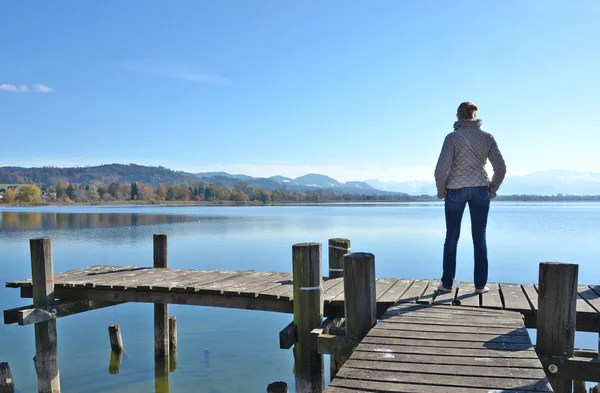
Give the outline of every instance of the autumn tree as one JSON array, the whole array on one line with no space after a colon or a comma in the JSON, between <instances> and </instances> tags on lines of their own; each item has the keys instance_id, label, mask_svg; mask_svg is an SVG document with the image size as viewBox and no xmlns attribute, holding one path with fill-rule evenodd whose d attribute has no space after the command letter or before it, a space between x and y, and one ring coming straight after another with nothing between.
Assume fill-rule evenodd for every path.
<instances>
[{"instance_id":1,"label":"autumn tree","mask_svg":"<svg viewBox=\"0 0 600 393\"><path fill-rule=\"evenodd\" d=\"M37 203L41 202L41 190L38 186L34 185L24 185L18 188L16 196L16 200L23 202L30 203Z\"/></svg>"},{"instance_id":2,"label":"autumn tree","mask_svg":"<svg viewBox=\"0 0 600 393\"><path fill-rule=\"evenodd\" d=\"M7 187L5 191L5 192L3 200L6 203L14 203L15 199L15 193L14 189Z\"/></svg>"},{"instance_id":3,"label":"autumn tree","mask_svg":"<svg viewBox=\"0 0 600 393\"><path fill-rule=\"evenodd\" d=\"M92 202L96 202L100 200L100 198L101 198L97 188L93 185L91 186L90 186L87 192L89 200Z\"/></svg>"},{"instance_id":4,"label":"autumn tree","mask_svg":"<svg viewBox=\"0 0 600 393\"><path fill-rule=\"evenodd\" d=\"M166 200L167 196L167 188L164 184L160 184L156 189L156 191L155 192L158 199L158 200L162 201Z\"/></svg>"},{"instance_id":5,"label":"autumn tree","mask_svg":"<svg viewBox=\"0 0 600 393\"><path fill-rule=\"evenodd\" d=\"M155 194L153 189L151 185L149 184L140 184L142 185L138 185L138 199L140 200L149 201L155 199Z\"/></svg>"}]
</instances>

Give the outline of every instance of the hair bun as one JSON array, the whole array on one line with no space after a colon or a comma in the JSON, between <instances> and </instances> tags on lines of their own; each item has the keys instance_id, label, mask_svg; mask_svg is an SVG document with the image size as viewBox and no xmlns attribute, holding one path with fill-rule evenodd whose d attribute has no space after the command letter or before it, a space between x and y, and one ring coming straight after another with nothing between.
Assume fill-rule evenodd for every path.
<instances>
[{"instance_id":1,"label":"hair bun","mask_svg":"<svg viewBox=\"0 0 600 393\"><path fill-rule=\"evenodd\" d=\"M474 104L469 102L468 107L469 110L478 111L478 107Z\"/></svg>"}]
</instances>

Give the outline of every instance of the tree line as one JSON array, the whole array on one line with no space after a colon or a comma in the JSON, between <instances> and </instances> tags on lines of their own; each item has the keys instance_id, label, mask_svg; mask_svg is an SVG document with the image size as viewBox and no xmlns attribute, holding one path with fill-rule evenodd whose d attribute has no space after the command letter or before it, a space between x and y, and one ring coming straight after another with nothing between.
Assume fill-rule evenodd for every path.
<instances>
[{"instance_id":1,"label":"tree line","mask_svg":"<svg viewBox=\"0 0 600 393\"><path fill-rule=\"evenodd\" d=\"M64 184L59 180L56 185L48 187L37 185L21 185L16 191L12 188L7 188L4 193L3 202L8 203L20 202L27 203L57 202L62 203L87 203L129 201L142 201L153 203L168 201L178 201L251 203L308 202L342 201L406 201L414 199L405 195L378 195L342 194L320 190L308 193L294 192L289 192L284 188L269 191L262 187L254 187L244 182L238 183L231 187L214 183L199 182L192 185L187 183L167 185L161 184L155 187L141 182L123 183L114 182L110 184Z\"/></svg>"}]
</instances>

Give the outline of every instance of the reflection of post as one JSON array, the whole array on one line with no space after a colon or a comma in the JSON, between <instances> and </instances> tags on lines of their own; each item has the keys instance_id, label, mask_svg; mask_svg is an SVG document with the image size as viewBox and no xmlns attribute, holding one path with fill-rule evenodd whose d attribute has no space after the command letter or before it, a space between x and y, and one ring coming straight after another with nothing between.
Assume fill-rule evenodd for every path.
<instances>
[{"instance_id":1,"label":"reflection of post","mask_svg":"<svg viewBox=\"0 0 600 393\"><path fill-rule=\"evenodd\" d=\"M119 374L122 362L123 352L117 352L111 351L109 365L109 374Z\"/></svg>"},{"instance_id":2,"label":"reflection of post","mask_svg":"<svg viewBox=\"0 0 600 393\"><path fill-rule=\"evenodd\" d=\"M168 322L169 330L169 372L176 372L177 362L177 335L176 316L169 316Z\"/></svg>"},{"instance_id":3,"label":"reflection of post","mask_svg":"<svg viewBox=\"0 0 600 393\"><path fill-rule=\"evenodd\" d=\"M293 295L294 323L297 329L297 339L294 346L296 393L319 393L323 391L324 385L324 373L323 356L317 352L315 338L310 332L322 323L324 305L322 288L321 243L304 243L294 245L292 250L293 256Z\"/></svg>"},{"instance_id":4,"label":"reflection of post","mask_svg":"<svg viewBox=\"0 0 600 393\"><path fill-rule=\"evenodd\" d=\"M156 393L169 393L169 361L168 357L169 353L168 312L168 305L155 303L154 306L154 335L155 357L155 389ZM167 268L168 264L167 257L167 235L163 234L156 234L153 236L154 254L154 268Z\"/></svg>"},{"instance_id":5,"label":"reflection of post","mask_svg":"<svg viewBox=\"0 0 600 393\"><path fill-rule=\"evenodd\" d=\"M56 319L52 320L35 324L35 336L36 354L34 358L34 362L38 379L38 393L60 393L60 382L58 366ZM33 303L35 307L46 306L55 304L54 289L53 264L52 260L51 243L51 238L45 238L31 239L30 244L32 276Z\"/></svg>"}]
</instances>

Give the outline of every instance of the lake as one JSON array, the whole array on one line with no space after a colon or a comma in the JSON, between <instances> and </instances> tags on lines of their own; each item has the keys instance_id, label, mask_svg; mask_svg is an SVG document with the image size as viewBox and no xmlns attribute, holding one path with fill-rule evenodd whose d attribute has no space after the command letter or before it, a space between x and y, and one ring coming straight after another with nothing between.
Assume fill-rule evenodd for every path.
<instances>
[{"instance_id":1,"label":"lake","mask_svg":"<svg viewBox=\"0 0 600 393\"><path fill-rule=\"evenodd\" d=\"M29 238L52 236L55 273L96 264L152 266L152 235L159 232L169 234L169 267L187 269L248 269L291 272L291 245L301 242L321 242L324 247L323 265L327 266L327 242L329 238L344 237L352 240L352 250L375 254L377 277L439 278L445 229L442 203L375 204L242 207L146 206L98 206L11 208L0 207L0 282L30 278ZM278 332L292 320L292 316L265 312L171 305L169 314L177 316L179 342L177 371L171 374L171 392L219 393L224 392L264 392L271 381L284 380L293 388L293 352L279 349ZM488 225L489 281L529 283L537 282L539 262L553 261L579 263L579 282L589 284L600 282L600 203L529 203L493 202ZM154 392L153 309L152 304L126 304L58 319L59 362L62 392ZM32 358L35 353L33 326L0 325L0 361L9 361L17 388L22 392L37 392L37 385ZM472 281L473 268L469 216L466 211L458 254L457 280ZM107 328L111 323L120 323L126 353L120 375L108 375L110 349ZM0 309L30 304L30 300L19 298L19 291L2 287L0 291ZM576 347L596 348L598 335L578 333Z\"/></svg>"}]
</instances>

